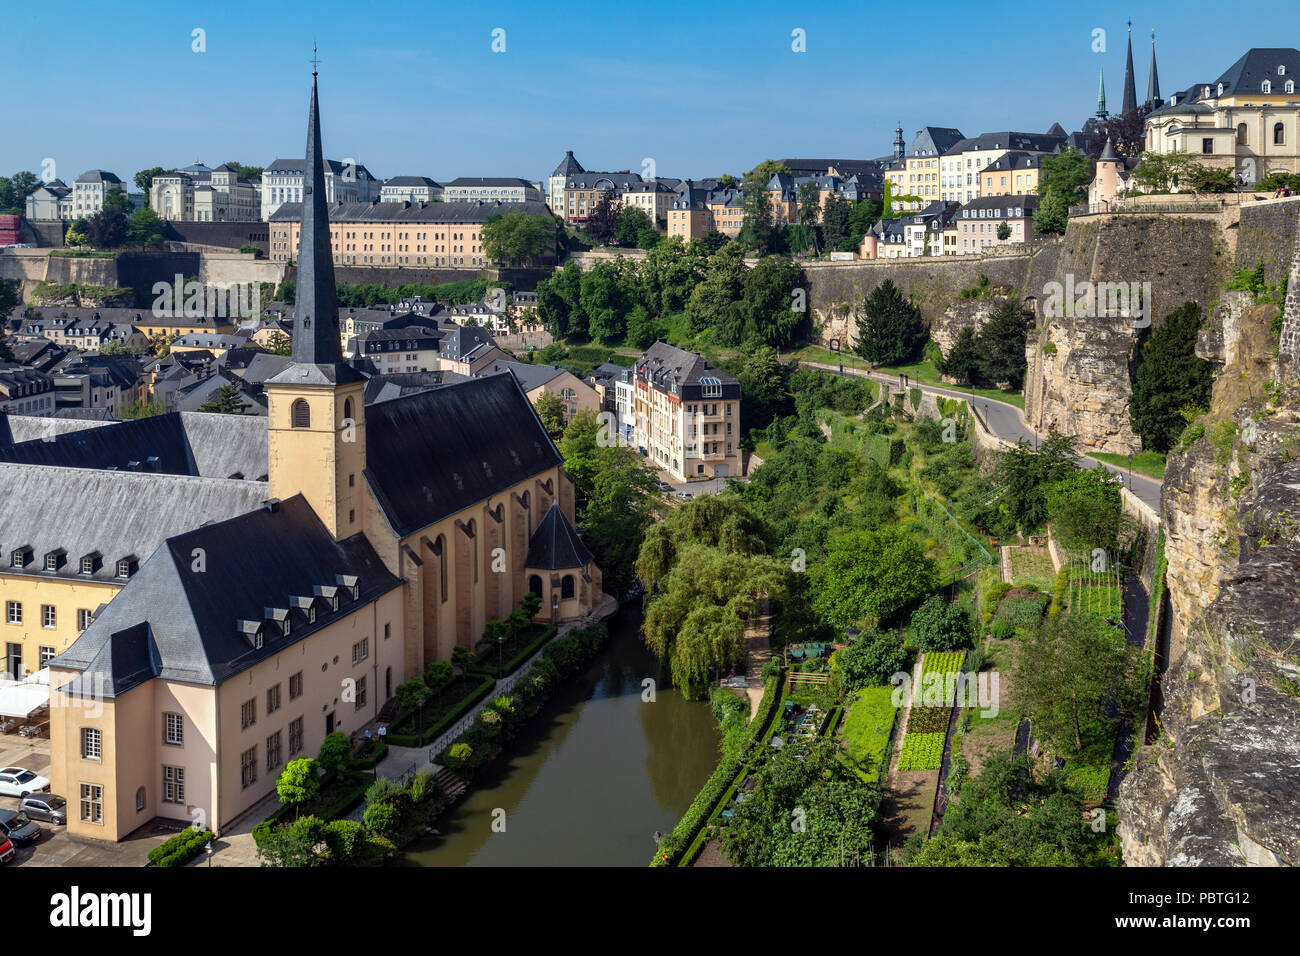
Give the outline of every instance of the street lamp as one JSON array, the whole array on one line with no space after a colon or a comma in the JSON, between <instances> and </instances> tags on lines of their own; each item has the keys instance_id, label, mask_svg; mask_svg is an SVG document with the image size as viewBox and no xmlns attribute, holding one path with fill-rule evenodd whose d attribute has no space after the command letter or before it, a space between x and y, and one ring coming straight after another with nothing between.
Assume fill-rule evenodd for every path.
<instances>
[{"instance_id":1,"label":"street lamp","mask_svg":"<svg viewBox=\"0 0 1300 956\"><path fill-rule=\"evenodd\" d=\"M504 635L503 633L499 633L497 638L498 642L499 655L498 666L498 679L502 678L503 658L503 649Z\"/></svg>"},{"instance_id":2,"label":"street lamp","mask_svg":"<svg viewBox=\"0 0 1300 956\"><path fill-rule=\"evenodd\" d=\"M1133 462L1134 456L1132 452L1128 453L1129 471L1129 488L1132 489L1133 475Z\"/></svg>"}]
</instances>

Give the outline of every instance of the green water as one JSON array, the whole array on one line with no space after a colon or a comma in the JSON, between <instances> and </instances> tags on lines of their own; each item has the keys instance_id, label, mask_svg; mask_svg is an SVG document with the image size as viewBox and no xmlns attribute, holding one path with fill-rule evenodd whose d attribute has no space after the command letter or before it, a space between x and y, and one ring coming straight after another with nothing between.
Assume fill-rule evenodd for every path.
<instances>
[{"instance_id":1,"label":"green water","mask_svg":"<svg viewBox=\"0 0 1300 956\"><path fill-rule=\"evenodd\" d=\"M686 702L672 689L656 688L654 702L643 701L643 680L658 678L656 658L646 650L637 632L641 612L627 607L609 622L611 639L586 672L566 682L495 763L481 774L470 794L436 822L439 835L411 844L400 863L409 866L520 866L543 865L646 866L653 853L655 831L670 831L716 765L719 735L707 702ZM493 832L494 821L504 821L504 832Z\"/></svg>"}]
</instances>

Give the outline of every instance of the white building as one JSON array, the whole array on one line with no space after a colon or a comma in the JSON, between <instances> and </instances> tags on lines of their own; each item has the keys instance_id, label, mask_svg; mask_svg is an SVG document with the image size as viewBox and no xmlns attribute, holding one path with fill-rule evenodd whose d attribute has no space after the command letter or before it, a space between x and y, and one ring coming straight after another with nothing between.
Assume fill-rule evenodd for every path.
<instances>
[{"instance_id":1,"label":"white building","mask_svg":"<svg viewBox=\"0 0 1300 956\"><path fill-rule=\"evenodd\" d=\"M544 197L538 185L519 178L498 178L460 177L444 185L443 190L443 199L447 202L509 202L542 201Z\"/></svg>"},{"instance_id":2,"label":"white building","mask_svg":"<svg viewBox=\"0 0 1300 956\"><path fill-rule=\"evenodd\" d=\"M285 203L301 203L303 199L305 161L301 159L277 159L263 170L261 184L261 221L266 221ZM326 202L369 203L379 199L379 184L365 167L356 163L325 160Z\"/></svg>"},{"instance_id":3,"label":"white building","mask_svg":"<svg viewBox=\"0 0 1300 956\"><path fill-rule=\"evenodd\" d=\"M87 218L102 210L107 193L114 188L122 188L125 193L125 187L120 179L111 172L96 169L83 173L73 184L69 207L71 219Z\"/></svg>"},{"instance_id":4,"label":"white building","mask_svg":"<svg viewBox=\"0 0 1300 956\"><path fill-rule=\"evenodd\" d=\"M442 198L443 187L431 178L419 176L398 176L385 181L382 186L379 198L381 202L430 202Z\"/></svg>"}]
</instances>

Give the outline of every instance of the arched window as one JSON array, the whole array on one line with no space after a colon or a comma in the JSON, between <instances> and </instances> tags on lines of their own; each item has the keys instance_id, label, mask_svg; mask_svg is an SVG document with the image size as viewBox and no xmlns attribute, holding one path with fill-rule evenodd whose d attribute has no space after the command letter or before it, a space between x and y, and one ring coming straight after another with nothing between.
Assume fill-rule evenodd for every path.
<instances>
[{"instance_id":1,"label":"arched window","mask_svg":"<svg viewBox=\"0 0 1300 956\"><path fill-rule=\"evenodd\" d=\"M300 398L293 401L291 408L291 427L296 428L310 428L310 411L308 403L305 399Z\"/></svg>"},{"instance_id":2,"label":"arched window","mask_svg":"<svg viewBox=\"0 0 1300 956\"><path fill-rule=\"evenodd\" d=\"M345 398L343 413L344 421L345 425L353 422L353 403L351 397Z\"/></svg>"},{"instance_id":3,"label":"arched window","mask_svg":"<svg viewBox=\"0 0 1300 956\"><path fill-rule=\"evenodd\" d=\"M530 492L526 490L521 495L522 506L526 509L530 509L531 503Z\"/></svg>"},{"instance_id":4,"label":"arched window","mask_svg":"<svg viewBox=\"0 0 1300 956\"><path fill-rule=\"evenodd\" d=\"M448 597L448 584L447 565L446 540L444 536L440 534L435 542L435 552L439 557L440 601L445 602Z\"/></svg>"},{"instance_id":5,"label":"arched window","mask_svg":"<svg viewBox=\"0 0 1300 956\"><path fill-rule=\"evenodd\" d=\"M531 575L529 578L529 590L540 597L543 596L543 589L542 580L539 575Z\"/></svg>"},{"instance_id":6,"label":"arched window","mask_svg":"<svg viewBox=\"0 0 1300 956\"><path fill-rule=\"evenodd\" d=\"M573 575L565 575L562 580L561 585L561 599L570 599L574 597L575 587L575 580Z\"/></svg>"},{"instance_id":7,"label":"arched window","mask_svg":"<svg viewBox=\"0 0 1300 956\"><path fill-rule=\"evenodd\" d=\"M1237 141L1238 145L1248 145L1248 131L1247 124L1242 123L1237 126Z\"/></svg>"},{"instance_id":8,"label":"arched window","mask_svg":"<svg viewBox=\"0 0 1300 956\"><path fill-rule=\"evenodd\" d=\"M1283 123L1279 122L1275 124L1273 131L1273 139L1274 145L1285 145L1285 131Z\"/></svg>"}]
</instances>

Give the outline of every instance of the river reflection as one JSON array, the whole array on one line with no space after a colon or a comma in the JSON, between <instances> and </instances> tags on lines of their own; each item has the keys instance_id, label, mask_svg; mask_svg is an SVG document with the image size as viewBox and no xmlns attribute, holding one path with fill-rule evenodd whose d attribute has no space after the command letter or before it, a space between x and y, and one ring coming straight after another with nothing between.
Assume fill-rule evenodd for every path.
<instances>
[{"instance_id":1,"label":"river reflection","mask_svg":"<svg viewBox=\"0 0 1300 956\"><path fill-rule=\"evenodd\" d=\"M653 702L643 702L643 681L658 678L656 658L646 650L638 633L640 609L624 608L610 623L610 642L584 673L568 681L512 743L510 749L477 779L474 791L436 823L441 835L413 843L400 862L402 866L528 865L645 866L653 854L655 830L667 833L682 815L716 764L718 733L707 702L685 702L675 690L658 688ZM505 832L492 831L500 810L505 810Z\"/></svg>"}]
</instances>

